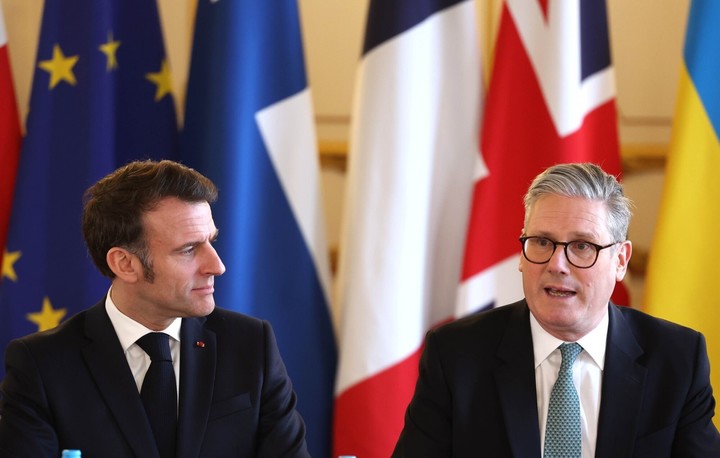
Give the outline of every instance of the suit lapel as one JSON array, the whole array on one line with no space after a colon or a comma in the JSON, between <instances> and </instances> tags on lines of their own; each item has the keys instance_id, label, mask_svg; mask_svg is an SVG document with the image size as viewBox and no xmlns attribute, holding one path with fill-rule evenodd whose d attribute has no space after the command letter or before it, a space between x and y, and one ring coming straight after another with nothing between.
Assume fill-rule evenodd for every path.
<instances>
[{"instance_id":1,"label":"suit lapel","mask_svg":"<svg viewBox=\"0 0 720 458\"><path fill-rule=\"evenodd\" d=\"M640 409L646 369L635 361L644 352L635 339L633 332L620 310L614 304L609 305L609 327L602 387L601 404L599 416L596 452L596 457L605 457L630 456L633 449Z\"/></svg>"},{"instance_id":2,"label":"suit lapel","mask_svg":"<svg viewBox=\"0 0 720 458\"><path fill-rule=\"evenodd\" d=\"M209 415L213 392L217 353L216 337L215 333L204 328L205 318L185 318L182 323L181 332L180 399L178 427L178 457L195 457L199 455Z\"/></svg>"},{"instance_id":3,"label":"suit lapel","mask_svg":"<svg viewBox=\"0 0 720 458\"><path fill-rule=\"evenodd\" d=\"M150 457L158 457L155 442L139 393L116 333L105 310L104 300L87 311L85 333L91 341L82 351L90 372L96 383L99 390L122 432L137 456Z\"/></svg>"},{"instance_id":4,"label":"suit lapel","mask_svg":"<svg viewBox=\"0 0 720 458\"><path fill-rule=\"evenodd\" d=\"M540 446L534 367L533 349L529 317L529 310L526 303L522 300L522 306L516 308L498 349L497 355L503 362L498 368L496 375L496 381L506 427L513 452L513 456L524 457L540 457Z\"/></svg>"}]
</instances>

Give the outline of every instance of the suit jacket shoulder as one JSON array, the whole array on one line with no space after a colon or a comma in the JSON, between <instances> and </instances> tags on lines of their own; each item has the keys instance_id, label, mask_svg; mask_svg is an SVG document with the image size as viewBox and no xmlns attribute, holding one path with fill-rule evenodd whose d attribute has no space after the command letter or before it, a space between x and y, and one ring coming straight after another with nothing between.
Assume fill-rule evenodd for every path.
<instances>
[{"instance_id":1,"label":"suit jacket shoulder","mask_svg":"<svg viewBox=\"0 0 720 458\"><path fill-rule=\"evenodd\" d=\"M709 361L704 337L698 331L656 318L635 309L612 305L608 308L610 316L603 381L596 453L597 457L630 456L720 456L720 436L712 422L715 403L709 377Z\"/></svg>"},{"instance_id":2,"label":"suit jacket shoulder","mask_svg":"<svg viewBox=\"0 0 720 458\"><path fill-rule=\"evenodd\" d=\"M435 456L473 457L482 452L483 456L494 457L520 456L539 457L539 434L532 343L527 303L519 302L473 315L442 326L428 333L419 368L419 375L414 395L406 412L405 423L393 455L398 457Z\"/></svg>"},{"instance_id":3,"label":"suit jacket shoulder","mask_svg":"<svg viewBox=\"0 0 720 458\"><path fill-rule=\"evenodd\" d=\"M427 333L415 392L406 412L405 424L393 456L478 456L503 457L507 456L540 457L540 448L532 339L527 304L522 301L464 318ZM720 439L712 421L715 403L709 381L709 365L705 341L701 334L688 328L652 317L639 311L610 304L608 336L603 376L596 454L598 458L625 456L647 456L660 457L683 456L720 457Z\"/></svg>"},{"instance_id":4,"label":"suit jacket shoulder","mask_svg":"<svg viewBox=\"0 0 720 458\"><path fill-rule=\"evenodd\" d=\"M182 450L185 456L229 456L232 449L232 456L297 457L308 457L305 439L305 425L296 408L297 399L279 351L271 325L266 321L217 307L208 317L184 319L181 329L181 384L178 431L178 450Z\"/></svg>"},{"instance_id":5,"label":"suit jacket shoulder","mask_svg":"<svg viewBox=\"0 0 720 458\"><path fill-rule=\"evenodd\" d=\"M500 341L509 325L521 325L527 318L529 321L529 310L525 300L492 309L475 313L443 325L429 332L429 334L436 334L438 339L458 340L458 344L481 340L483 343Z\"/></svg>"},{"instance_id":6,"label":"suit jacket shoulder","mask_svg":"<svg viewBox=\"0 0 720 458\"><path fill-rule=\"evenodd\" d=\"M77 448L89 456L120 457L154 457L154 440L135 382L117 336L102 302L72 317L53 330L27 336L12 342L6 352L7 374L0 387L0 456L58 456L61 448ZM217 308L209 317L183 319L181 330L180 390L178 428L178 458L198 457L307 456L304 423L295 409L296 399L277 347L272 329L267 322L229 311Z\"/></svg>"}]
</instances>

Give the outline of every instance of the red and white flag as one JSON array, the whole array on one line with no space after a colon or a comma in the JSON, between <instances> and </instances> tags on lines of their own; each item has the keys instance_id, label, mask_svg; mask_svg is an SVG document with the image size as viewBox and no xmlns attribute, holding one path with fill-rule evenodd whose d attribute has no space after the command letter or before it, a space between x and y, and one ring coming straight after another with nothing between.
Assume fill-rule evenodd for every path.
<instances>
[{"instance_id":1,"label":"red and white flag","mask_svg":"<svg viewBox=\"0 0 720 458\"><path fill-rule=\"evenodd\" d=\"M21 138L21 132L18 113L9 60L6 29L2 13L0 10L0 263L2 259L6 241L16 174L18 163Z\"/></svg>"},{"instance_id":2,"label":"red and white flag","mask_svg":"<svg viewBox=\"0 0 720 458\"><path fill-rule=\"evenodd\" d=\"M456 314L460 316L480 310L510 303L523 297L520 274L518 268L521 247L518 238L521 234L524 211L522 198L533 178L548 166L565 162L594 162L616 177L621 171L617 126L614 73L610 56L606 5L604 0L506 0L502 10L495 52L494 64L486 101L481 141L481 153L485 167L476 177L461 283ZM629 305L626 289L620 283L613 297L618 304Z\"/></svg>"},{"instance_id":3,"label":"red and white flag","mask_svg":"<svg viewBox=\"0 0 720 458\"><path fill-rule=\"evenodd\" d=\"M429 328L453 316L473 181L473 171L477 161L481 102L481 67L474 1L374 0L370 2L364 49L357 76L351 137L346 207L337 283L339 307L339 357L334 426L334 455L354 455L364 458L389 457L402 428L405 410L414 390L423 338Z\"/></svg>"}]
</instances>

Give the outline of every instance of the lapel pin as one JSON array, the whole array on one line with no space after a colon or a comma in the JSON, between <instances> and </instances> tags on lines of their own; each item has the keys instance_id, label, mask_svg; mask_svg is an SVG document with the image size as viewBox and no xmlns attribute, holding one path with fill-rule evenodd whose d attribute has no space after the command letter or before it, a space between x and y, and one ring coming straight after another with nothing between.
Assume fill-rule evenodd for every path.
<instances>
[{"instance_id":1,"label":"lapel pin","mask_svg":"<svg viewBox=\"0 0 720 458\"><path fill-rule=\"evenodd\" d=\"M202 341L196 341L195 344L195 346L199 348L203 348L205 347L205 343Z\"/></svg>"}]
</instances>

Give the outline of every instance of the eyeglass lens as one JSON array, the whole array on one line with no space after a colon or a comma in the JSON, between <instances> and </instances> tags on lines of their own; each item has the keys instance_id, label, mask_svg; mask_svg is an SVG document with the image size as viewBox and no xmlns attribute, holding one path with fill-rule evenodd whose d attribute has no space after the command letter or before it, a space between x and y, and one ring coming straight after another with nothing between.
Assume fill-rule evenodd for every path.
<instances>
[{"instance_id":1,"label":"eyeglass lens","mask_svg":"<svg viewBox=\"0 0 720 458\"><path fill-rule=\"evenodd\" d=\"M544 263L550 260L558 245L562 245L566 256L569 262L578 267L589 267L594 264L598 254L598 250L596 246L590 243L583 241L574 241L565 243L553 241L543 237L530 237L525 240L523 247L525 257L530 261L534 263Z\"/></svg>"}]
</instances>

